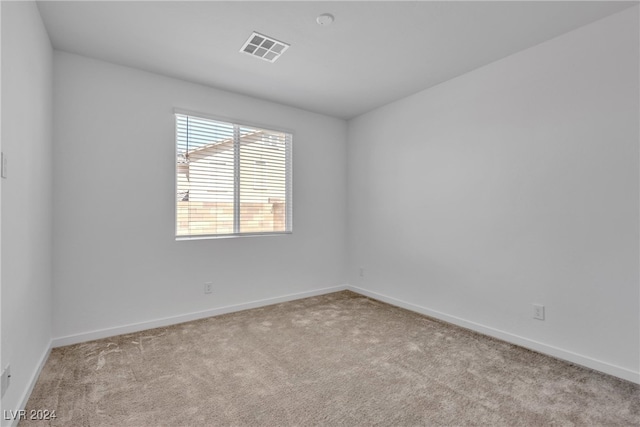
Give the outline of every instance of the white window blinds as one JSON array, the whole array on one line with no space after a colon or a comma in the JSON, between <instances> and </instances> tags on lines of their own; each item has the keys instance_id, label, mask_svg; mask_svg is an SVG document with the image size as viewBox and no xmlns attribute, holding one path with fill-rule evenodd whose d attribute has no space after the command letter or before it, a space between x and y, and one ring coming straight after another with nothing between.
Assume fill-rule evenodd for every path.
<instances>
[{"instance_id":1,"label":"white window blinds","mask_svg":"<svg viewBox=\"0 0 640 427\"><path fill-rule=\"evenodd\" d=\"M182 114L176 114L176 234L178 238L256 234L288 233L292 231L292 213L291 186L292 166L291 162L292 138L291 134Z\"/></svg>"}]
</instances>

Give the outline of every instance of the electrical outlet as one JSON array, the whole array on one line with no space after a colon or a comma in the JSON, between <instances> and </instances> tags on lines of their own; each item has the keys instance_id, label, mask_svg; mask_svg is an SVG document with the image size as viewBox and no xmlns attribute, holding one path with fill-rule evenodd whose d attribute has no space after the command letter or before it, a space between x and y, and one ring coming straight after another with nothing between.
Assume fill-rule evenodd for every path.
<instances>
[{"instance_id":1,"label":"electrical outlet","mask_svg":"<svg viewBox=\"0 0 640 427\"><path fill-rule=\"evenodd\" d=\"M360 277L364 277L364 269L365 268L361 267L359 269L359 275Z\"/></svg>"},{"instance_id":2,"label":"electrical outlet","mask_svg":"<svg viewBox=\"0 0 640 427\"><path fill-rule=\"evenodd\" d=\"M204 283L204 293L207 294L211 294L213 290L213 283L211 282L208 282Z\"/></svg>"},{"instance_id":3,"label":"electrical outlet","mask_svg":"<svg viewBox=\"0 0 640 427\"><path fill-rule=\"evenodd\" d=\"M545 308L543 305L537 304L533 304L533 318L539 320L544 320L545 318Z\"/></svg>"},{"instance_id":4,"label":"electrical outlet","mask_svg":"<svg viewBox=\"0 0 640 427\"><path fill-rule=\"evenodd\" d=\"M11 373L10 369L10 365L5 368L1 375L1 387L0 397L3 397L10 384Z\"/></svg>"}]
</instances>

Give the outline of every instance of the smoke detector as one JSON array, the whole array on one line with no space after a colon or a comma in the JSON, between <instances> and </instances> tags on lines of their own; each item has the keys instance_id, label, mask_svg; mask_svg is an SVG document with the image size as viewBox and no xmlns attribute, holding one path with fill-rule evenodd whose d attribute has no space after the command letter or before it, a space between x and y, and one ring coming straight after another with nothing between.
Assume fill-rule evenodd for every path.
<instances>
[{"instance_id":1,"label":"smoke detector","mask_svg":"<svg viewBox=\"0 0 640 427\"><path fill-rule=\"evenodd\" d=\"M271 37L255 32L253 32L249 37L240 50L242 52L269 62L275 62L291 45L277 40Z\"/></svg>"},{"instance_id":2,"label":"smoke detector","mask_svg":"<svg viewBox=\"0 0 640 427\"><path fill-rule=\"evenodd\" d=\"M323 26L327 26L331 25L334 21L334 19L335 19L333 15L329 13L325 13L320 15L316 18L316 22L320 25Z\"/></svg>"}]
</instances>

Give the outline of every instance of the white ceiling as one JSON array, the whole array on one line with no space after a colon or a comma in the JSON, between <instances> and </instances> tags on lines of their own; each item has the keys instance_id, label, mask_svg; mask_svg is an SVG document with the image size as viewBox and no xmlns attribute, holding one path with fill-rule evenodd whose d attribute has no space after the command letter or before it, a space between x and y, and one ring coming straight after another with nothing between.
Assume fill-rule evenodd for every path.
<instances>
[{"instance_id":1,"label":"white ceiling","mask_svg":"<svg viewBox=\"0 0 640 427\"><path fill-rule=\"evenodd\" d=\"M356 116L387 103L432 86L631 6L638 2L556 2L483 2L393 2L347 1L323 2L211 2L167 1L72 2L40 1L38 6L54 48L133 67L346 119ZM274 64L238 52L253 30L289 43L291 47ZM315 22L316 16L326 11L336 16L333 25L323 28Z\"/></svg>"}]
</instances>

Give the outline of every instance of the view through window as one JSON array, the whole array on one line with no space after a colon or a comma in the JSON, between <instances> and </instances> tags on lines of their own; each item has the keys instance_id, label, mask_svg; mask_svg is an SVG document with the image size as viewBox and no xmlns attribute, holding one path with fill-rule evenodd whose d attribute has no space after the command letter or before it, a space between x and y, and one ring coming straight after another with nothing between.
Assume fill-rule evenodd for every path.
<instances>
[{"instance_id":1,"label":"view through window","mask_svg":"<svg viewBox=\"0 0 640 427\"><path fill-rule=\"evenodd\" d=\"M292 134L182 114L176 114L176 234L177 238L255 234L287 233L292 231L291 174L291 156Z\"/></svg>"}]
</instances>

